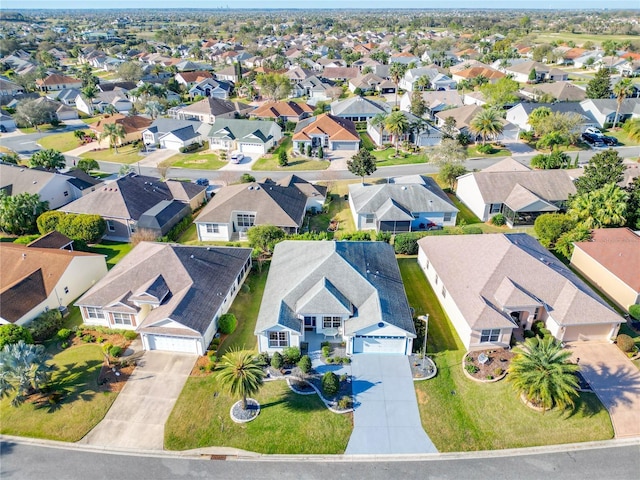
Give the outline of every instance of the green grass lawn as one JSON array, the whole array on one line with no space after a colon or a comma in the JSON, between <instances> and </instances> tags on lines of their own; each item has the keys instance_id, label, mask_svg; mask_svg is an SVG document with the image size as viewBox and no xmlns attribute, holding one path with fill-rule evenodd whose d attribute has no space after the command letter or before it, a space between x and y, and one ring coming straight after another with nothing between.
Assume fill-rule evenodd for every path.
<instances>
[{"instance_id":1,"label":"green grass lawn","mask_svg":"<svg viewBox=\"0 0 640 480\"><path fill-rule=\"evenodd\" d=\"M640 142L636 140L630 138L624 130L620 129L610 129L604 132L606 135L611 136L617 138L620 145L627 146L636 146L640 145Z\"/></svg>"},{"instance_id":2,"label":"green grass lawn","mask_svg":"<svg viewBox=\"0 0 640 480\"><path fill-rule=\"evenodd\" d=\"M267 264L264 264L261 272L252 271L235 299L229 312L235 315L238 321L238 325L236 329L232 334L228 335L218 349L218 356L230 349L235 348L252 350L256 350L257 342L254 331L259 310L266 283L269 268Z\"/></svg>"},{"instance_id":3,"label":"green grass lawn","mask_svg":"<svg viewBox=\"0 0 640 480\"><path fill-rule=\"evenodd\" d=\"M53 363L59 368L52 376L53 389L64 392L63 399L60 404L53 406L38 406L26 403L18 407L12 407L8 399L3 399L0 403L0 412L2 419L0 430L3 434L52 439L71 442L78 441L92 429L104 416L118 394L109 392L98 392L97 387L97 380L104 357L100 345L83 345L64 350L53 357Z\"/></svg>"},{"instance_id":4,"label":"green grass lawn","mask_svg":"<svg viewBox=\"0 0 640 480\"><path fill-rule=\"evenodd\" d=\"M482 145L469 145L467 148L467 158L482 157L496 157L509 156L511 155L511 151L505 148L496 148L495 146L493 152L488 154L484 153L478 151L478 147Z\"/></svg>"},{"instance_id":5,"label":"green grass lawn","mask_svg":"<svg viewBox=\"0 0 640 480\"><path fill-rule=\"evenodd\" d=\"M415 258L399 258L399 263L409 302L418 315L429 313L428 351L438 366L438 375L432 380L416 383L416 390L423 426L439 451L467 451L523 447L609 439L613 437L613 431L608 413L594 394L581 393L574 411L538 413L523 405L507 381L485 384L473 382L463 374L461 364L465 350L454 329L425 278Z\"/></svg>"},{"instance_id":6,"label":"green grass lawn","mask_svg":"<svg viewBox=\"0 0 640 480\"><path fill-rule=\"evenodd\" d=\"M559 42L557 43L572 41L578 46L579 46L588 41L598 45L607 40L612 40L617 42L634 41L638 38L637 37L626 35L619 35L589 34L565 32L551 33L553 32L545 32L541 33L536 33L536 42L544 43Z\"/></svg>"},{"instance_id":7,"label":"green grass lawn","mask_svg":"<svg viewBox=\"0 0 640 480\"><path fill-rule=\"evenodd\" d=\"M455 207L459 209L457 216L457 224L462 220L467 224L472 224L481 223L481 220L464 204L452 193L448 193L447 195L452 202L454 203Z\"/></svg>"},{"instance_id":8,"label":"green grass lawn","mask_svg":"<svg viewBox=\"0 0 640 480\"><path fill-rule=\"evenodd\" d=\"M89 117L85 115L81 115L81 117L80 117L83 122L87 124L91 124L96 123L102 119L102 116L99 116Z\"/></svg>"},{"instance_id":9,"label":"green grass lawn","mask_svg":"<svg viewBox=\"0 0 640 480\"><path fill-rule=\"evenodd\" d=\"M173 167L196 169L200 169L217 170L228 164L226 161L221 161L216 153L196 153L186 154L178 153L165 161Z\"/></svg>"},{"instance_id":10,"label":"green grass lawn","mask_svg":"<svg viewBox=\"0 0 640 480\"><path fill-rule=\"evenodd\" d=\"M107 149L87 152L80 155L80 157L93 159L99 161L103 161L126 164L133 164L145 158L140 154L139 150L131 145L127 145L119 148L116 154L115 149Z\"/></svg>"},{"instance_id":11,"label":"green grass lawn","mask_svg":"<svg viewBox=\"0 0 640 480\"><path fill-rule=\"evenodd\" d=\"M394 159L395 153L395 148L388 148L381 151L377 150L371 152L376 159L376 163L377 167L410 164L426 163L428 159L425 153L411 154L400 152L400 157Z\"/></svg>"},{"instance_id":12,"label":"green grass lawn","mask_svg":"<svg viewBox=\"0 0 640 480\"><path fill-rule=\"evenodd\" d=\"M245 424L235 424L229 416L230 407L239 399L222 392L213 375L203 377L190 377L187 382L165 426L165 448L172 450L182 450L210 446L223 446L270 454L339 454L345 451L352 429L352 414L339 415L330 412L316 395L304 396L293 393L284 381L274 381L266 383L255 397L261 405L261 411L257 419Z\"/></svg>"},{"instance_id":13,"label":"green grass lawn","mask_svg":"<svg viewBox=\"0 0 640 480\"><path fill-rule=\"evenodd\" d=\"M332 219L338 221L338 232L351 232L355 231L355 226L349 206L348 201L343 198L348 194L348 185L351 183L356 183L360 180L347 180L341 181L331 182L330 191L328 194L328 211L311 217L309 225L311 231L321 232L326 231L329 224Z\"/></svg>"},{"instance_id":14,"label":"green grass lawn","mask_svg":"<svg viewBox=\"0 0 640 480\"><path fill-rule=\"evenodd\" d=\"M285 167L281 167L278 163L278 157L275 155L267 155L257 160L252 167L252 170L257 171L293 171L316 170L326 170L329 165L329 161L307 159L306 157L298 158L293 158L289 157L289 164Z\"/></svg>"},{"instance_id":15,"label":"green grass lawn","mask_svg":"<svg viewBox=\"0 0 640 480\"><path fill-rule=\"evenodd\" d=\"M376 149L376 146L369 134L365 131L366 132L359 132L362 147L366 149L371 151Z\"/></svg>"},{"instance_id":16,"label":"green grass lawn","mask_svg":"<svg viewBox=\"0 0 640 480\"><path fill-rule=\"evenodd\" d=\"M38 142L44 149L54 149L61 152L66 152L75 149L81 145L80 141L75 137L74 132L66 132L41 138Z\"/></svg>"},{"instance_id":17,"label":"green grass lawn","mask_svg":"<svg viewBox=\"0 0 640 480\"><path fill-rule=\"evenodd\" d=\"M284 150L290 158L293 147L291 135L285 134L282 139L282 141L273 152L273 156L277 158L280 152Z\"/></svg>"},{"instance_id":18,"label":"green grass lawn","mask_svg":"<svg viewBox=\"0 0 640 480\"><path fill-rule=\"evenodd\" d=\"M108 269L110 269L127 254L129 253L133 246L130 243L116 242L104 240L100 244L96 244L88 247L87 251L94 253L97 253L105 255Z\"/></svg>"},{"instance_id":19,"label":"green grass lawn","mask_svg":"<svg viewBox=\"0 0 640 480\"><path fill-rule=\"evenodd\" d=\"M19 128L20 131L25 134L31 134L41 132L50 132L63 129L66 126L62 123L57 126L54 126L50 124L43 124L38 126L38 129L30 127Z\"/></svg>"}]
</instances>

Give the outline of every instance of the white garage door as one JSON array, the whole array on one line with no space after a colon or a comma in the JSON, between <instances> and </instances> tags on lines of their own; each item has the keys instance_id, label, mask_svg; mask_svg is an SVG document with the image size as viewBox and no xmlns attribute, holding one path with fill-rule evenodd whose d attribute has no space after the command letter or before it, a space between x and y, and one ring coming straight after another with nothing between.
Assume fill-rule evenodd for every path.
<instances>
[{"instance_id":1,"label":"white garage door","mask_svg":"<svg viewBox=\"0 0 640 480\"><path fill-rule=\"evenodd\" d=\"M406 337L372 336L356 336L354 340L354 353L382 353L405 354L406 342Z\"/></svg>"},{"instance_id":2,"label":"white garage door","mask_svg":"<svg viewBox=\"0 0 640 480\"><path fill-rule=\"evenodd\" d=\"M198 354L197 345L199 340L196 338L182 337L159 335L147 335L149 350L158 350Z\"/></svg>"},{"instance_id":3,"label":"white garage door","mask_svg":"<svg viewBox=\"0 0 640 480\"><path fill-rule=\"evenodd\" d=\"M332 142L332 149L335 150L358 150L358 143L356 142L341 142L336 141Z\"/></svg>"},{"instance_id":4,"label":"white garage door","mask_svg":"<svg viewBox=\"0 0 640 480\"><path fill-rule=\"evenodd\" d=\"M608 337L612 331L613 325L609 324L602 324L598 325L587 325L566 327L566 329L563 337L563 341L593 340L608 340Z\"/></svg>"},{"instance_id":5,"label":"white garage door","mask_svg":"<svg viewBox=\"0 0 640 480\"><path fill-rule=\"evenodd\" d=\"M182 142L167 140L163 140L162 143L162 147L171 150L179 151L179 149L183 146Z\"/></svg>"},{"instance_id":6,"label":"white garage door","mask_svg":"<svg viewBox=\"0 0 640 480\"><path fill-rule=\"evenodd\" d=\"M264 153L264 146L261 144L257 144L243 143L239 145L239 147L240 151L244 153L260 153L258 154Z\"/></svg>"}]
</instances>

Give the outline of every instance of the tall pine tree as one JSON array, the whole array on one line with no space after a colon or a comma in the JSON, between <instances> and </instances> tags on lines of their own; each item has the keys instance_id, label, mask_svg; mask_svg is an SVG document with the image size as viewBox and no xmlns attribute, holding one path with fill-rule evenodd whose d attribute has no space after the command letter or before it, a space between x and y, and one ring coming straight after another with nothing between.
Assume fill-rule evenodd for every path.
<instances>
[{"instance_id":1,"label":"tall pine tree","mask_svg":"<svg viewBox=\"0 0 640 480\"><path fill-rule=\"evenodd\" d=\"M602 99L611 98L612 94L610 78L610 71L605 68L601 68L596 73L593 79L589 81L586 90L586 96L590 99Z\"/></svg>"}]
</instances>

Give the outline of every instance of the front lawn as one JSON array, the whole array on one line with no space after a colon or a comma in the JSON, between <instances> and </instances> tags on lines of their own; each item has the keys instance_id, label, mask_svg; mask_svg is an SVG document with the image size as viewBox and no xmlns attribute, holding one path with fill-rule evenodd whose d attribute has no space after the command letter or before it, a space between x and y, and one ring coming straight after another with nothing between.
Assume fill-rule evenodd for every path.
<instances>
[{"instance_id":1,"label":"front lawn","mask_svg":"<svg viewBox=\"0 0 640 480\"><path fill-rule=\"evenodd\" d=\"M425 278L416 260L412 258L399 258L399 264L410 305L415 309L417 315L429 313L428 352L438 366L438 375L432 380L416 383L416 391L423 427L440 452L502 449L612 439L613 431L609 415L595 395L590 393L581 393L574 411L538 413L524 406L506 380L489 384L476 383L466 378L462 371L461 363L465 350L454 329Z\"/></svg>"},{"instance_id":2,"label":"front lawn","mask_svg":"<svg viewBox=\"0 0 640 480\"><path fill-rule=\"evenodd\" d=\"M88 252L101 254L105 255L108 269L110 269L127 254L128 254L132 247L131 243L109 241L105 240L98 244L93 245L87 248Z\"/></svg>"},{"instance_id":3,"label":"front lawn","mask_svg":"<svg viewBox=\"0 0 640 480\"><path fill-rule=\"evenodd\" d=\"M118 147L117 154L115 149L106 149L86 152L81 154L80 157L93 159L99 162L102 161L126 164L132 164L145 159L140 153L138 148L131 145L124 145L126 146Z\"/></svg>"},{"instance_id":4,"label":"front lawn","mask_svg":"<svg viewBox=\"0 0 640 480\"><path fill-rule=\"evenodd\" d=\"M42 138L37 142L45 149L53 149L62 152L66 152L75 149L81 145L79 138L75 137L74 132L68 132L47 136Z\"/></svg>"},{"instance_id":5,"label":"front lawn","mask_svg":"<svg viewBox=\"0 0 640 480\"><path fill-rule=\"evenodd\" d=\"M399 157L395 158L395 147L391 147L384 150L375 150L371 152L376 159L376 166L378 167L411 164L428 163L428 158L425 153L410 154L400 151Z\"/></svg>"},{"instance_id":6,"label":"front lawn","mask_svg":"<svg viewBox=\"0 0 640 480\"><path fill-rule=\"evenodd\" d=\"M181 450L212 446L227 446L267 454L344 454L352 429L352 414L339 415L329 412L317 395L304 396L293 393L284 381L268 381L254 397L261 405L261 411L257 419L245 424L235 424L229 416L230 407L239 399L223 393L213 374L205 377L189 377L165 426L165 448L172 450Z\"/></svg>"},{"instance_id":7,"label":"front lawn","mask_svg":"<svg viewBox=\"0 0 640 480\"><path fill-rule=\"evenodd\" d=\"M620 128L614 129L610 129L604 132L606 136L611 136L616 138L621 146L636 146L640 145L640 141L635 140L630 138L624 130Z\"/></svg>"},{"instance_id":8,"label":"front lawn","mask_svg":"<svg viewBox=\"0 0 640 480\"><path fill-rule=\"evenodd\" d=\"M361 146L367 150L371 151L376 149L376 146L369 134L365 131L366 132L359 132L359 134L361 142Z\"/></svg>"},{"instance_id":9,"label":"front lawn","mask_svg":"<svg viewBox=\"0 0 640 480\"><path fill-rule=\"evenodd\" d=\"M278 162L278 157L275 155L267 155L257 160L252 166L252 170L257 171L294 171L317 170L326 170L329 166L329 162L324 160L308 159L307 157L293 158L289 155L289 164L285 167L281 167Z\"/></svg>"},{"instance_id":10,"label":"front lawn","mask_svg":"<svg viewBox=\"0 0 640 480\"><path fill-rule=\"evenodd\" d=\"M355 232L355 225L348 202L345 198L348 193L348 184L358 182L361 180L348 180L342 181L331 182L330 189L327 195L328 207L328 211L309 217L309 231L321 232L326 231L331 220L336 220L338 223L338 232Z\"/></svg>"},{"instance_id":11,"label":"front lawn","mask_svg":"<svg viewBox=\"0 0 640 480\"><path fill-rule=\"evenodd\" d=\"M43 124L38 126L37 129L33 127L25 127L17 128L24 134L30 134L37 133L50 132L63 129L67 125L61 124L54 126L50 124Z\"/></svg>"},{"instance_id":12,"label":"front lawn","mask_svg":"<svg viewBox=\"0 0 640 480\"><path fill-rule=\"evenodd\" d=\"M469 145L467 148L467 158L482 157L496 157L509 156L511 155L511 151L505 148L498 148L494 147L491 153L483 153L478 151L478 147L481 147L481 145Z\"/></svg>"},{"instance_id":13,"label":"front lawn","mask_svg":"<svg viewBox=\"0 0 640 480\"><path fill-rule=\"evenodd\" d=\"M221 161L216 153L193 153L187 154L179 153L166 160L167 164L169 164L173 167L183 168L198 169L217 170L228 164L226 161Z\"/></svg>"},{"instance_id":14,"label":"front lawn","mask_svg":"<svg viewBox=\"0 0 640 480\"><path fill-rule=\"evenodd\" d=\"M237 295L229 312L235 315L238 321L237 328L232 334L228 335L218 349L218 356L221 356L227 350L236 348L241 349L256 350L257 344L257 340L254 331L259 310L266 283L269 268L268 264L264 264L261 272L253 271L249 275L240 291Z\"/></svg>"},{"instance_id":15,"label":"front lawn","mask_svg":"<svg viewBox=\"0 0 640 480\"><path fill-rule=\"evenodd\" d=\"M281 143L274 149L273 154L274 157L278 157L279 153L284 150L290 158L293 146L292 142L291 135L285 134L282 139Z\"/></svg>"},{"instance_id":16,"label":"front lawn","mask_svg":"<svg viewBox=\"0 0 640 480\"><path fill-rule=\"evenodd\" d=\"M26 403L18 407L11 407L9 399L3 399L0 403L0 415L2 419L0 430L3 434L51 439L70 442L78 441L88 433L105 415L118 393L99 391L97 381L104 358L101 346L88 344L66 349L53 357L53 363L59 368L52 376L54 390L64 392L61 402L56 405L36 405L32 403Z\"/></svg>"}]
</instances>

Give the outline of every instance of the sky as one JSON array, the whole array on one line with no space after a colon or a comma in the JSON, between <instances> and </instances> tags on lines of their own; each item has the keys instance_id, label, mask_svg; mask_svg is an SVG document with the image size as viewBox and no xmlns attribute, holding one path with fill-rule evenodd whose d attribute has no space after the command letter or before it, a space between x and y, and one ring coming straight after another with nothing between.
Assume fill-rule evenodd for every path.
<instances>
[{"instance_id":1,"label":"sky","mask_svg":"<svg viewBox=\"0 0 640 480\"><path fill-rule=\"evenodd\" d=\"M616 9L620 8L631 9L640 9L640 0L476 0L448 0L444 2L425 0L395 0L391 2L387 0L322 0L309 5L304 2L288 0L210 0L206 1L198 0L107 0L98 1L76 0L0 0L0 8L21 10L34 9L98 9L147 8L151 9L184 8L193 8L206 9L226 7L248 9L263 8L322 8L333 9L356 8L438 8L473 8L478 9L497 8L514 9L537 9L541 8L562 9Z\"/></svg>"}]
</instances>

